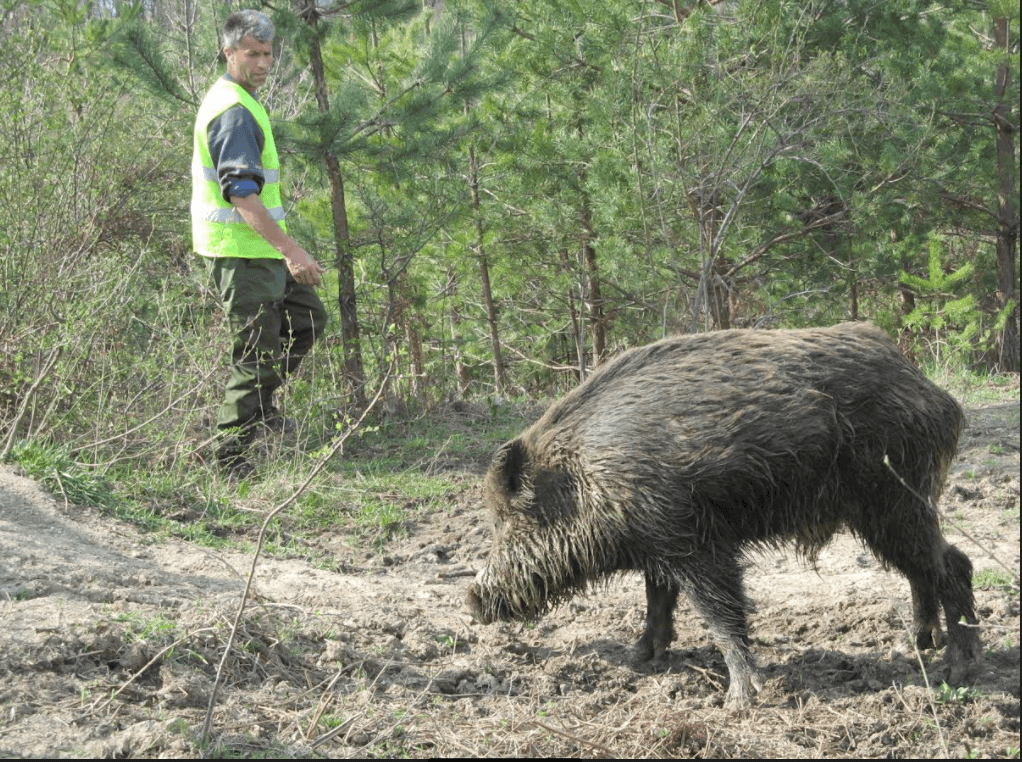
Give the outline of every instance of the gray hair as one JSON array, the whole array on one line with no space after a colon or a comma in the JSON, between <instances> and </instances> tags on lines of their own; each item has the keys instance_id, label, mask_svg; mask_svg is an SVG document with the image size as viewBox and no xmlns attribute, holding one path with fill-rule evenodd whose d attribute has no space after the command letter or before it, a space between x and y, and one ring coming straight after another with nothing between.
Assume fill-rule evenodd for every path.
<instances>
[{"instance_id":1,"label":"gray hair","mask_svg":"<svg viewBox=\"0 0 1022 762\"><path fill-rule=\"evenodd\" d=\"M243 37L250 36L262 43L271 42L274 37L274 25L268 16L258 11L248 9L231 13L225 21L223 31L223 42L225 48L237 48Z\"/></svg>"}]
</instances>

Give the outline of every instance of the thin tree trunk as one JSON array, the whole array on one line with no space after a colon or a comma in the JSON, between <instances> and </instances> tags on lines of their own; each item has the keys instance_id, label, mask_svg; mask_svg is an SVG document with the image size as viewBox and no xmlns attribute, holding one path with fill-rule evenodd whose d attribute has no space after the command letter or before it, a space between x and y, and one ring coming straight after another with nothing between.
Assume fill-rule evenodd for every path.
<instances>
[{"instance_id":1,"label":"thin tree trunk","mask_svg":"<svg viewBox=\"0 0 1022 762\"><path fill-rule=\"evenodd\" d=\"M494 304L484 243L484 229L481 211L478 164L474 146L469 146L469 178L476 235L476 249L478 258L481 287L490 333L495 385L497 393L503 393L507 388L505 367L502 354L497 312ZM461 51L464 56L467 49L466 29L463 25L461 39ZM470 103L466 101L464 113L469 114L471 109Z\"/></svg>"},{"instance_id":2,"label":"thin tree trunk","mask_svg":"<svg viewBox=\"0 0 1022 762\"><path fill-rule=\"evenodd\" d=\"M575 368L576 381L583 381L587 375L587 367L585 349L585 327L584 320L580 318L575 302L574 287L570 285L567 292L568 308L572 326L572 333L574 341L576 361ZM567 273L572 273L574 269L571 265L567 249L562 249L560 253L562 265ZM578 285L581 291L581 284Z\"/></svg>"},{"instance_id":3,"label":"thin tree trunk","mask_svg":"<svg viewBox=\"0 0 1022 762\"><path fill-rule=\"evenodd\" d=\"M495 386L498 393L504 392L506 388L506 376L500 341L497 312L493 300L487 260L484 247L484 233L481 212L478 178L478 169L474 147L469 148L470 175L470 185L472 197L472 204L476 230L476 245L482 290L490 332L493 361Z\"/></svg>"},{"instance_id":4,"label":"thin tree trunk","mask_svg":"<svg viewBox=\"0 0 1022 762\"><path fill-rule=\"evenodd\" d=\"M479 268L482 291L487 312L487 318L490 330L490 334L493 357L494 376L496 391L503 392L506 388L506 381L505 368L502 357L499 335L497 312L493 300L488 268L488 263L485 255L479 255Z\"/></svg>"},{"instance_id":5,"label":"thin tree trunk","mask_svg":"<svg viewBox=\"0 0 1022 762\"><path fill-rule=\"evenodd\" d=\"M387 308L383 331L385 345L387 349L387 364L392 370L383 381L381 400L384 404L384 409L391 413L397 412L400 406L402 397L402 392L398 379L402 376L400 361L400 349L397 331L397 327L403 319L404 305L395 279L383 268L383 280L387 285Z\"/></svg>"},{"instance_id":6,"label":"thin tree trunk","mask_svg":"<svg viewBox=\"0 0 1022 762\"><path fill-rule=\"evenodd\" d=\"M426 402L423 384L424 378L424 359L421 336L413 318L410 314L405 322L406 341L409 353L409 374L411 378L411 391L413 395L424 406Z\"/></svg>"},{"instance_id":7,"label":"thin tree trunk","mask_svg":"<svg viewBox=\"0 0 1022 762\"><path fill-rule=\"evenodd\" d=\"M706 191L703 186L687 193L689 206L697 222L700 233L700 246L704 256L692 316L690 332L697 331L699 313L705 298L706 328L730 329L730 286L733 280L728 273L731 264L719 257L714 244L723 216L719 207L719 197L716 190Z\"/></svg>"},{"instance_id":8,"label":"thin tree trunk","mask_svg":"<svg viewBox=\"0 0 1022 762\"><path fill-rule=\"evenodd\" d=\"M360 328L358 318L354 270L343 183L339 162L335 153L325 144L321 150L331 190L331 209L334 228L335 250L335 265L338 271L338 303L341 320L342 347L345 369L345 377L351 402L360 409L365 405L365 376L360 344ZM315 84L315 92L319 113L326 113L329 109L326 80L320 41L316 32L318 16L314 0L295 0L296 13L313 29L310 47L310 62Z\"/></svg>"},{"instance_id":9,"label":"thin tree trunk","mask_svg":"<svg viewBox=\"0 0 1022 762\"><path fill-rule=\"evenodd\" d=\"M467 396L470 382L469 370L465 362L461 347L461 324L462 320L461 313L456 301L458 290L458 281L456 273L452 270L448 270L448 280L447 297L451 299L451 305L449 318L454 357L455 370L458 381L458 396L463 399Z\"/></svg>"},{"instance_id":10,"label":"thin tree trunk","mask_svg":"<svg viewBox=\"0 0 1022 762\"><path fill-rule=\"evenodd\" d=\"M1002 310L1014 299L1016 306L1006 321L1000 339L998 369L1003 372L1018 372L1020 360L1019 336L1017 331L1018 301L1015 286L1015 261L1019 221L1015 211L1017 190L1015 186L1015 162L1013 136L1016 126L1012 124L1010 110L1005 98L1011 83L1011 73L1008 65L1009 45L1009 25L1007 17L994 17L994 38L996 49L1004 55L996 70L995 94L998 100L992 116L996 130L997 170L999 180L996 249L997 259L997 285L996 294L998 310Z\"/></svg>"},{"instance_id":11,"label":"thin tree trunk","mask_svg":"<svg viewBox=\"0 0 1022 762\"><path fill-rule=\"evenodd\" d=\"M857 265L854 254L850 253L848 265L850 274L849 278L850 288L850 319L854 321L859 321L859 291Z\"/></svg>"},{"instance_id":12,"label":"thin tree trunk","mask_svg":"<svg viewBox=\"0 0 1022 762\"><path fill-rule=\"evenodd\" d=\"M707 306L711 326L717 330L727 330L731 328L731 304L733 279L727 274L731 263L718 256L713 258L709 268L706 272L707 278L706 284Z\"/></svg>"},{"instance_id":13,"label":"thin tree trunk","mask_svg":"<svg viewBox=\"0 0 1022 762\"><path fill-rule=\"evenodd\" d=\"M915 295L911 289L899 282L898 289L901 303L898 321L899 329L899 338L898 345L902 352L913 362L917 361L913 345L913 330L904 324L904 319L916 309ZM907 262L902 262L902 269L907 269ZM894 240L893 231L891 240Z\"/></svg>"},{"instance_id":14,"label":"thin tree trunk","mask_svg":"<svg viewBox=\"0 0 1022 762\"><path fill-rule=\"evenodd\" d=\"M583 192L581 215L583 241L582 246L583 258L585 263L589 310L589 317L593 339L593 368L598 367L606 358L606 332L604 302L602 295L596 251L592 244L594 233L592 228L591 211L588 197ZM580 180L584 180L584 174Z\"/></svg>"},{"instance_id":15,"label":"thin tree trunk","mask_svg":"<svg viewBox=\"0 0 1022 762\"><path fill-rule=\"evenodd\" d=\"M593 357L592 366L595 370L606 357L606 331L604 315L604 307L596 251L593 245L595 238L592 220L591 200L586 190L587 172L584 165L577 171L577 176L580 199L581 257L585 275L582 285L582 307L588 309L593 345ZM580 142L584 137L585 133L582 115L582 105L580 92L575 91L576 124L575 129ZM587 375L583 371L582 379Z\"/></svg>"}]
</instances>

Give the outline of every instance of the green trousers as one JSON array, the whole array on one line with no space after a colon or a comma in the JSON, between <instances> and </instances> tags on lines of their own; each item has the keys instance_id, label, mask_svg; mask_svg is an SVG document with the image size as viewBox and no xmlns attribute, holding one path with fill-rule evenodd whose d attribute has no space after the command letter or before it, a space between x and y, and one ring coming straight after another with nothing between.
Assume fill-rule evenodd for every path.
<instances>
[{"instance_id":1,"label":"green trousers","mask_svg":"<svg viewBox=\"0 0 1022 762\"><path fill-rule=\"evenodd\" d=\"M299 284L293 279L282 259L253 259L220 257L206 259L212 280L220 292L233 334L232 365L223 403L218 414L217 427L223 434L220 455L227 457L241 452L251 440L251 424L268 415L274 408L272 398L274 392L296 369L317 338L321 336L327 324L327 314L313 287Z\"/></svg>"}]
</instances>

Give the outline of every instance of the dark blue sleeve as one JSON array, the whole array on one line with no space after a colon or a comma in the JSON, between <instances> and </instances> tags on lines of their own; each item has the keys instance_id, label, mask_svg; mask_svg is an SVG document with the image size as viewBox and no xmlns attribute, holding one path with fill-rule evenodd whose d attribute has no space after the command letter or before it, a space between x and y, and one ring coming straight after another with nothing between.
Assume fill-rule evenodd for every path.
<instances>
[{"instance_id":1,"label":"dark blue sleeve","mask_svg":"<svg viewBox=\"0 0 1022 762\"><path fill-rule=\"evenodd\" d=\"M217 172L224 200L230 202L230 195L243 196L261 192L264 182L264 176L261 161L264 138L262 131L253 115L240 104L228 110L210 122L207 132L211 157ZM253 190L252 181L256 186Z\"/></svg>"}]
</instances>

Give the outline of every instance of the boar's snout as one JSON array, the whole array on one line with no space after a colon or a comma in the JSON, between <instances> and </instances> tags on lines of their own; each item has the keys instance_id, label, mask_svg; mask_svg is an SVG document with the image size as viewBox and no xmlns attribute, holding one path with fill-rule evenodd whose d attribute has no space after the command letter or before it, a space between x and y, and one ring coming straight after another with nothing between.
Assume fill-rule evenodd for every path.
<instances>
[{"instance_id":1,"label":"boar's snout","mask_svg":"<svg viewBox=\"0 0 1022 762\"><path fill-rule=\"evenodd\" d=\"M495 618L488 612L488 608L484 603L484 583L486 576L486 568L478 572L472 584L469 588L466 594L465 601L473 617L483 624L490 624Z\"/></svg>"},{"instance_id":2,"label":"boar's snout","mask_svg":"<svg viewBox=\"0 0 1022 762\"><path fill-rule=\"evenodd\" d=\"M486 609L483 603L481 587L476 582L467 590L465 601L473 617L483 624L489 624L493 621L486 613Z\"/></svg>"}]
</instances>

